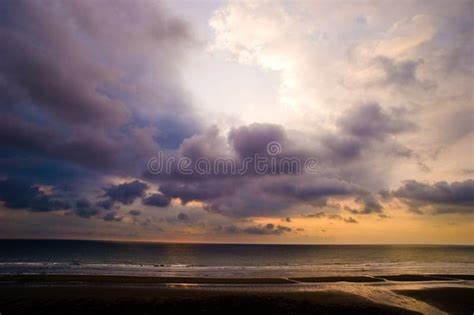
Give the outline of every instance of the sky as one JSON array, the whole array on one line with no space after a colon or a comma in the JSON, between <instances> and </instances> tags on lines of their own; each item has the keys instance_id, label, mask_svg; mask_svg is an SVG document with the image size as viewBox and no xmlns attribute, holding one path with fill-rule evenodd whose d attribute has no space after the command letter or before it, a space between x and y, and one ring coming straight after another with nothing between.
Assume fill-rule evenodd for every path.
<instances>
[{"instance_id":1,"label":"sky","mask_svg":"<svg viewBox=\"0 0 474 315\"><path fill-rule=\"evenodd\" d=\"M474 128L473 85L474 63L474 1L340 1L318 0L294 1L171 1L6 1L0 4L0 238L40 238L202 242L340 244L367 243L474 244Z\"/></svg>"}]
</instances>

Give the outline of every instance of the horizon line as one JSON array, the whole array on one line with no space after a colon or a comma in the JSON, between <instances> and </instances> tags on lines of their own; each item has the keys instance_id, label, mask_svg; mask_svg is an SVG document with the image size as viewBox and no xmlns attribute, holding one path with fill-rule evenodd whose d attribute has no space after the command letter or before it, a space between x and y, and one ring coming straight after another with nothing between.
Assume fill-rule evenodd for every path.
<instances>
[{"instance_id":1,"label":"horizon line","mask_svg":"<svg viewBox=\"0 0 474 315\"><path fill-rule=\"evenodd\" d=\"M77 241L104 242L127 243L140 243L163 244L179 244L202 245L277 245L300 246L316 246L320 245L325 246L385 246L389 245L394 246L399 246L403 245L408 246L474 246L474 243L397 243L257 243L249 242L245 243L231 242L203 242L181 241L165 241L143 240L129 240L107 239L86 239L64 238L5 238L1 237L0 241Z\"/></svg>"}]
</instances>

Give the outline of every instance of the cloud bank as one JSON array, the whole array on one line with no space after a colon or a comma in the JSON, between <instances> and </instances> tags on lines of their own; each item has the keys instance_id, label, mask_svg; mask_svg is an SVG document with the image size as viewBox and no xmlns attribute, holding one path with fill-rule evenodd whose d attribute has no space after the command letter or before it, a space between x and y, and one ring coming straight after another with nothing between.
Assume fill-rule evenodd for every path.
<instances>
[{"instance_id":1,"label":"cloud bank","mask_svg":"<svg viewBox=\"0 0 474 315\"><path fill-rule=\"evenodd\" d=\"M85 2L55 1L7 1L0 3L0 159L0 201L6 218L26 213L26 218L38 214L91 225L91 229L101 230L96 224L118 225L155 235L167 231L174 235L242 235L258 237L287 237L305 231L297 220L287 220L281 226L274 219L295 217L314 222L324 219L336 224L359 226L370 220L395 219L399 213L440 217L453 215L472 216L474 201L471 152L474 135L472 120L473 36L470 0L448 5L445 1L362 2L356 6L346 1L326 2L232 1L209 13L210 44L207 48L193 31L192 21L176 18L164 3L117 1ZM188 61L203 51L234 67L251 67L257 71L272 71L279 81L275 104L259 106L268 120L228 123L224 118L208 123L213 114L206 112L188 91L186 77ZM146 164L160 152L168 160L189 160L188 175L174 162L166 173L152 174ZM294 172L292 162L315 160L315 172ZM266 159L263 173L245 163L256 155ZM204 173L199 167L200 158L221 166ZM237 170L245 168L245 172L224 172L230 160ZM276 151L269 151L269 144L277 144ZM224 96L219 107L227 106ZM240 86L230 86L238 93Z\"/></svg>"}]
</instances>

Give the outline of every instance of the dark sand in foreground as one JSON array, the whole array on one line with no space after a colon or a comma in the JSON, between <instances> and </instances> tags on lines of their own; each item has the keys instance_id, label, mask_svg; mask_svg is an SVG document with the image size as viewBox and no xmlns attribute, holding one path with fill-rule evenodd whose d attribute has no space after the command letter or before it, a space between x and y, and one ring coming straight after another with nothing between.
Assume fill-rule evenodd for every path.
<instances>
[{"instance_id":1,"label":"dark sand in foreground","mask_svg":"<svg viewBox=\"0 0 474 315\"><path fill-rule=\"evenodd\" d=\"M58 275L13 275L0 277L0 314L7 314L188 314L312 314L419 314L410 310L378 303L354 294L338 291L336 284L327 289L308 291L287 290L290 287L303 285L294 282L327 282L338 283L342 281L358 283L364 282L368 285L375 281L379 283L390 277L320 277L287 279L283 278L208 278L104 276ZM415 290L400 290L395 293L412 297L451 314L472 314L474 310L473 298L474 288L454 288L449 286ZM396 281L419 281L418 276L404 275L392 279ZM448 277L443 275L435 275L432 280ZM462 276L457 277L469 280L470 276ZM203 284L216 285L208 288ZM228 283L232 286L221 286Z\"/></svg>"},{"instance_id":2,"label":"dark sand in foreground","mask_svg":"<svg viewBox=\"0 0 474 315\"><path fill-rule=\"evenodd\" d=\"M201 289L150 288L83 286L55 286L49 287L12 286L8 287L0 287L0 305L2 314L156 314L305 314L418 314L399 308L375 303L367 299L351 294L335 291L301 292L271 292L259 291L245 292L241 290L225 290L221 291Z\"/></svg>"}]
</instances>

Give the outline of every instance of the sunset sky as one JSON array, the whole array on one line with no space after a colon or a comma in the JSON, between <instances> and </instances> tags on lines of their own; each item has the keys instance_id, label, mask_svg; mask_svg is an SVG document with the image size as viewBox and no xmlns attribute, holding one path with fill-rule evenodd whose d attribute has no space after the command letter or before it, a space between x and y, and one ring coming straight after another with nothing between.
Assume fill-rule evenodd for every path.
<instances>
[{"instance_id":1,"label":"sunset sky","mask_svg":"<svg viewBox=\"0 0 474 315\"><path fill-rule=\"evenodd\" d=\"M0 1L0 238L45 238L254 243L407 243L474 244L474 112L473 96L474 54L474 1L340 1L318 0L294 1ZM315 159L315 171L293 174L284 168L262 174L250 169L242 174L230 174L220 171L198 174L195 160L231 159L238 166L257 153L267 158ZM192 162L191 174L183 174L175 164L168 173L153 174L146 166L160 153L166 160L185 158ZM277 153L269 152L269 142L278 145Z\"/></svg>"}]
</instances>

